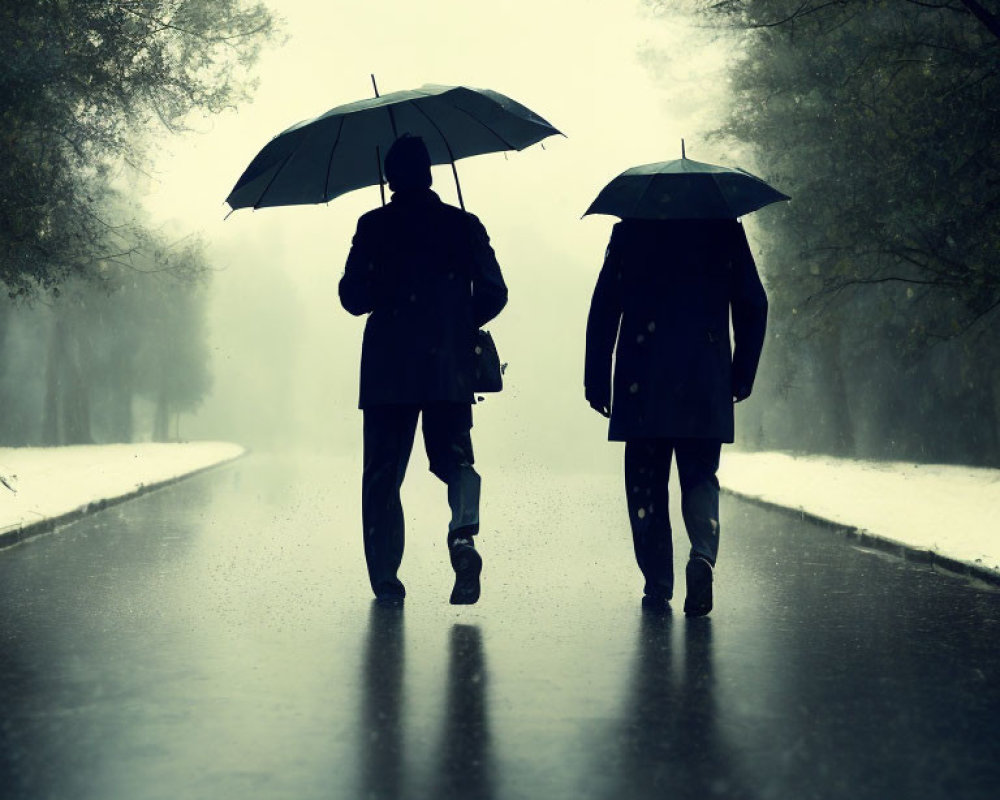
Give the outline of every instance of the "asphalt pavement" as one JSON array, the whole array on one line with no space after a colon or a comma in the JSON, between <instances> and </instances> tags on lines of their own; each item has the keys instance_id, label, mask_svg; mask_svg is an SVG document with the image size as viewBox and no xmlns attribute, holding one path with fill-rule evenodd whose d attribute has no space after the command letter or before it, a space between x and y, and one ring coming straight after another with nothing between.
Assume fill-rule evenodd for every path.
<instances>
[{"instance_id":1,"label":"asphalt pavement","mask_svg":"<svg viewBox=\"0 0 1000 800\"><path fill-rule=\"evenodd\" d=\"M1000 595L995 588L855 545L826 527L728 497L724 498L715 612L705 619L683 617L683 561L672 615L652 615L640 609L641 580L633 564L620 480L614 475L569 475L523 464L484 466L483 599L473 608L448 606L451 578L443 536L448 514L444 493L416 452L404 491L409 537L402 573L409 595L402 610L372 605L360 546L359 466L351 459L257 455L81 519L66 528L0 552L0 798L97 800L163 798L351 798L631 798L995 798L1000 778Z\"/></svg>"}]
</instances>

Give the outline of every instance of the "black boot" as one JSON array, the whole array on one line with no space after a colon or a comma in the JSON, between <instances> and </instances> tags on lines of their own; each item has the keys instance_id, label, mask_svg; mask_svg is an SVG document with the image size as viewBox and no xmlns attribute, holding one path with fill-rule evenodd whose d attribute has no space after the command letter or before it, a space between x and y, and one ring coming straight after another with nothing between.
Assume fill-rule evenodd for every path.
<instances>
[{"instance_id":1,"label":"black boot","mask_svg":"<svg viewBox=\"0 0 1000 800\"><path fill-rule=\"evenodd\" d=\"M696 556L689 560L686 569L686 575L687 593L684 606L684 613L689 616L705 616L712 610L713 604L712 586L713 578L713 568L709 561L704 558Z\"/></svg>"},{"instance_id":2,"label":"black boot","mask_svg":"<svg viewBox=\"0 0 1000 800\"><path fill-rule=\"evenodd\" d=\"M647 592L642 598L641 605L645 611L659 613L669 613L670 609L669 602L670 596L660 591Z\"/></svg>"},{"instance_id":3,"label":"black boot","mask_svg":"<svg viewBox=\"0 0 1000 800\"><path fill-rule=\"evenodd\" d=\"M482 568L482 560L474 545L473 539L469 536L451 538L449 544L449 551L451 563L456 575L454 587L450 599L450 603L456 605L475 604L480 597L480 576Z\"/></svg>"}]
</instances>

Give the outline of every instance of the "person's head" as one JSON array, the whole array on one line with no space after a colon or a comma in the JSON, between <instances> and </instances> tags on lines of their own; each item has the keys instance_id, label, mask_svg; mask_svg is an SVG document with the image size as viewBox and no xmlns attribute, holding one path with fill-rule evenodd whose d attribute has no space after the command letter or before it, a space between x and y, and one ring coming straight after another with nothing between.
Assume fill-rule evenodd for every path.
<instances>
[{"instance_id":1,"label":"person's head","mask_svg":"<svg viewBox=\"0 0 1000 800\"><path fill-rule=\"evenodd\" d=\"M385 176L392 191L419 189L428 189L432 183L430 155L421 137L404 134L391 145L385 157Z\"/></svg>"}]
</instances>

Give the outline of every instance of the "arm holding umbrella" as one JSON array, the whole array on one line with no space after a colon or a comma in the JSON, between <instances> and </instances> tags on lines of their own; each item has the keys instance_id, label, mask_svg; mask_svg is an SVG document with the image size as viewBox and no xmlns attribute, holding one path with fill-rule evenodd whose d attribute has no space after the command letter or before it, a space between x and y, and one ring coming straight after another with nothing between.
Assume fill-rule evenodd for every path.
<instances>
[{"instance_id":1,"label":"arm holding umbrella","mask_svg":"<svg viewBox=\"0 0 1000 800\"><path fill-rule=\"evenodd\" d=\"M734 223L736 227L733 239L731 305L734 342L734 350L732 368L732 393L736 403L746 399L751 393L764 341L767 320L768 302L742 227L739 223Z\"/></svg>"},{"instance_id":2,"label":"arm holding umbrella","mask_svg":"<svg viewBox=\"0 0 1000 800\"><path fill-rule=\"evenodd\" d=\"M350 313L357 316L371 312L374 308L376 291L376 275L372 250L374 241L371 221L366 214L359 219L357 228L347 260L345 271L339 285L339 295L342 306Z\"/></svg>"}]
</instances>

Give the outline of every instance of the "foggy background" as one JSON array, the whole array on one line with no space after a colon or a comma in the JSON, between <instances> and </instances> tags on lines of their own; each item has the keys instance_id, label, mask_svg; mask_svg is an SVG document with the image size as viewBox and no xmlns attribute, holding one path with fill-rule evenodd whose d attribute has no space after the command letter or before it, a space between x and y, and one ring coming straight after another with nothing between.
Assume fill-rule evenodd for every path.
<instances>
[{"instance_id":1,"label":"foggy background","mask_svg":"<svg viewBox=\"0 0 1000 800\"><path fill-rule=\"evenodd\" d=\"M257 6L235 0L149 4L177 24L164 29L100 0L54 6L34 1L0 9L0 45L8 56L0 92L4 105L0 278L10 295L0 308L0 444L17 446L158 439L227 439L259 448L309 448L356 454L362 417L356 406L363 321L341 310L336 290L358 216L380 203L376 186L319 205L228 213L224 199L253 156L275 134L334 106L372 96L371 72L383 93L435 83L491 88L526 105L565 133L519 153L485 155L457 162L466 204L488 229L511 293L508 307L489 327L508 366L505 390L477 408L475 442L480 461L581 471L619 469L620 447L605 443L606 423L582 400L584 333L589 300L615 218L580 216L603 185L631 165L678 158L683 137L689 158L750 169L793 197L743 220L772 306L755 394L737 408L737 447L804 451L870 458L1000 465L1000 354L993 325L1000 300L999 8L988 2L978 15L967 2L746 0L739 2L620 0L510 2L490 7L462 2L351 4L294 0ZM435 167L435 188L445 202L457 203L450 167Z\"/></svg>"}]
</instances>

